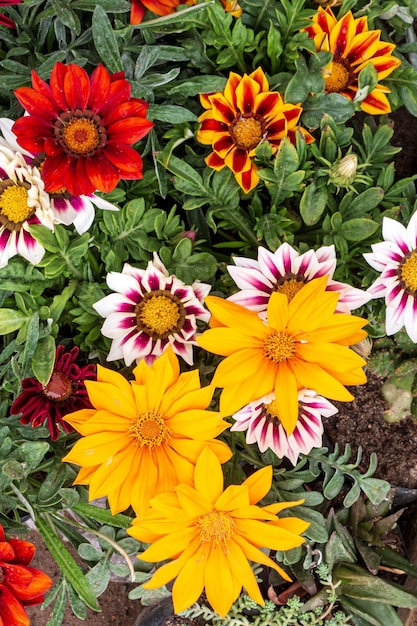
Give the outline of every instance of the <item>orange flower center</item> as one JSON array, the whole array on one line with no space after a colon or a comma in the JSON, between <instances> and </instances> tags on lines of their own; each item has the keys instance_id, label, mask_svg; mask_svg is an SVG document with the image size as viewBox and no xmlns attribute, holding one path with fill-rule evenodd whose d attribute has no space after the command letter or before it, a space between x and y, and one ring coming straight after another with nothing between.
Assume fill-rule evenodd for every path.
<instances>
[{"instance_id":1,"label":"orange flower center","mask_svg":"<svg viewBox=\"0 0 417 626\"><path fill-rule=\"evenodd\" d=\"M293 298L301 289L305 284L305 280L304 276L302 276L291 274L287 274L284 278L279 281L274 287L274 291L281 293L287 296L288 302L290 302Z\"/></svg>"},{"instance_id":2,"label":"orange flower center","mask_svg":"<svg viewBox=\"0 0 417 626\"><path fill-rule=\"evenodd\" d=\"M102 125L100 117L89 110L81 111L74 112L68 111L62 114L55 123L54 134L59 143L65 152L75 158L86 157L91 157L101 148L105 145L107 138L105 129Z\"/></svg>"},{"instance_id":3,"label":"orange flower center","mask_svg":"<svg viewBox=\"0 0 417 626\"><path fill-rule=\"evenodd\" d=\"M263 125L262 121L251 114L247 116L239 116L233 121L230 128L230 132L238 147L248 150L254 149L261 141L263 137Z\"/></svg>"},{"instance_id":4,"label":"orange flower center","mask_svg":"<svg viewBox=\"0 0 417 626\"><path fill-rule=\"evenodd\" d=\"M199 529L201 541L206 542L213 542L217 544L228 541L233 535L235 523L232 517L226 512L215 509L201 516L197 520L197 525Z\"/></svg>"},{"instance_id":5,"label":"orange flower center","mask_svg":"<svg viewBox=\"0 0 417 626\"><path fill-rule=\"evenodd\" d=\"M331 71L329 72L327 67L323 72L325 83L325 91L328 93L339 93L348 86L350 79L349 67L345 66L347 62L340 59L331 63Z\"/></svg>"},{"instance_id":6,"label":"orange flower center","mask_svg":"<svg viewBox=\"0 0 417 626\"><path fill-rule=\"evenodd\" d=\"M399 267L399 276L401 284L405 290L409 295L415 296L417 291L417 250L414 250L406 256L402 262Z\"/></svg>"},{"instance_id":7,"label":"orange flower center","mask_svg":"<svg viewBox=\"0 0 417 626\"><path fill-rule=\"evenodd\" d=\"M156 290L145 294L142 301L136 307L137 330L141 330L156 340L165 338L174 333L179 331L183 327L186 315L185 309L182 303L177 297L167 290Z\"/></svg>"},{"instance_id":8,"label":"orange flower center","mask_svg":"<svg viewBox=\"0 0 417 626\"><path fill-rule=\"evenodd\" d=\"M46 386L43 387L42 392L50 401L57 402L66 400L72 393L72 384L70 379L62 372L54 370L49 381Z\"/></svg>"},{"instance_id":9,"label":"orange flower center","mask_svg":"<svg viewBox=\"0 0 417 626\"><path fill-rule=\"evenodd\" d=\"M7 179L0 182L0 224L5 226L9 230L20 230L21 224L34 214L35 211L33 207L28 206L28 190L31 186L26 183L15 184L12 180Z\"/></svg>"},{"instance_id":10,"label":"orange flower center","mask_svg":"<svg viewBox=\"0 0 417 626\"><path fill-rule=\"evenodd\" d=\"M294 355L296 351L296 342L293 337L285 332L282 332L274 330L264 341L264 348L265 354L269 359L275 363L279 363L290 360Z\"/></svg>"},{"instance_id":11,"label":"orange flower center","mask_svg":"<svg viewBox=\"0 0 417 626\"><path fill-rule=\"evenodd\" d=\"M145 413L138 416L135 423L129 430L130 435L136 440L140 447L147 446L151 451L155 446L159 446L170 437L170 432L166 425L163 417L159 414L153 411L148 411Z\"/></svg>"}]
</instances>

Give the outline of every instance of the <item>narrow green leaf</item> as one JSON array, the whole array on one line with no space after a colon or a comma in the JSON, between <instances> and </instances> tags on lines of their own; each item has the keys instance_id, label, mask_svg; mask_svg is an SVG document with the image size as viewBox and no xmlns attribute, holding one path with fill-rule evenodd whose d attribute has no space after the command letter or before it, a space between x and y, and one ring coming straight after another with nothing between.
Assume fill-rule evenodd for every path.
<instances>
[{"instance_id":1,"label":"narrow green leaf","mask_svg":"<svg viewBox=\"0 0 417 626\"><path fill-rule=\"evenodd\" d=\"M121 514L112 515L112 513L108 510L85 503L79 501L73 508L73 510L83 516L89 517L103 524L104 524L126 529L132 525L133 518L128 517L127 515Z\"/></svg>"},{"instance_id":2,"label":"narrow green leaf","mask_svg":"<svg viewBox=\"0 0 417 626\"><path fill-rule=\"evenodd\" d=\"M117 72L123 70L123 66L115 34L109 19L105 11L99 4L94 11L92 21L92 31L94 44L97 52L103 63L110 72Z\"/></svg>"}]
</instances>

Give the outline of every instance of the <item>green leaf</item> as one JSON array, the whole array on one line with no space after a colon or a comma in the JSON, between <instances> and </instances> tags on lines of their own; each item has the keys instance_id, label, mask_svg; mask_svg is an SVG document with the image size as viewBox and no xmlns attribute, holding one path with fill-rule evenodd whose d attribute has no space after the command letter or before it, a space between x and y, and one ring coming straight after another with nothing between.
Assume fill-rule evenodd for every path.
<instances>
[{"instance_id":1,"label":"green leaf","mask_svg":"<svg viewBox=\"0 0 417 626\"><path fill-rule=\"evenodd\" d=\"M123 70L123 66L115 34L109 19L105 11L99 4L94 11L92 19L92 31L94 44L97 52L103 63L110 72L118 72Z\"/></svg>"},{"instance_id":2,"label":"green leaf","mask_svg":"<svg viewBox=\"0 0 417 626\"><path fill-rule=\"evenodd\" d=\"M35 521L37 527L48 549L60 568L63 574L68 580L82 601L92 610L100 612L101 610L94 592L89 582L86 578L83 572L67 549L66 549L57 535L46 520L39 514Z\"/></svg>"},{"instance_id":3,"label":"green leaf","mask_svg":"<svg viewBox=\"0 0 417 626\"><path fill-rule=\"evenodd\" d=\"M5 335L19 329L27 322L28 318L24 313L18 310L12 309L0 309L0 335Z\"/></svg>"},{"instance_id":4,"label":"green leaf","mask_svg":"<svg viewBox=\"0 0 417 626\"><path fill-rule=\"evenodd\" d=\"M226 78L218 76L205 75L207 76L198 76L185 80L176 81L174 85L169 90L169 95L178 95L182 97L193 97L199 94L218 92L222 92L226 84Z\"/></svg>"},{"instance_id":5,"label":"green leaf","mask_svg":"<svg viewBox=\"0 0 417 626\"><path fill-rule=\"evenodd\" d=\"M307 226L311 226L317 223L320 219L327 205L327 192L326 188L317 189L315 183L313 182L305 189L300 200L300 213L303 220Z\"/></svg>"},{"instance_id":6,"label":"green leaf","mask_svg":"<svg viewBox=\"0 0 417 626\"><path fill-rule=\"evenodd\" d=\"M360 622L363 626L367 626L370 624L373 626L387 626L388 624L391 626L403 626L403 622L399 618L397 613L393 607L382 603L371 603L366 600L354 599L340 594L338 598L343 607L362 618L364 621Z\"/></svg>"},{"instance_id":7,"label":"green leaf","mask_svg":"<svg viewBox=\"0 0 417 626\"><path fill-rule=\"evenodd\" d=\"M54 253L58 252L59 248L56 238L54 234L50 229L45 226L38 224L29 225L30 233L44 248L50 252Z\"/></svg>"},{"instance_id":8,"label":"green leaf","mask_svg":"<svg viewBox=\"0 0 417 626\"><path fill-rule=\"evenodd\" d=\"M37 346L32 359L32 363L31 363L33 372L38 381L43 385L47 384L52 374L55 361L55 340L50 334L44 338L40 340Z\"/></svg>"},{"instance_id":9,"label":"green leaf","mask_svg":"<svg viewBox=\"0 0 417 626\"><path fill-rule=\"evenodd\" d=\"M198 122L198 117L193 113L184 107L173 105L150 105L147 112L148 119L152 120L156 120L173 124L180 124L188 122Z\"/></svg>"},{"instance_id":10,"label":"green leaf","mask_svg":"<svg viewBox=\"0 0 417 626\"><path fill-rule=\"evenodd\" d=\"M355 219L348 220L342 223L340 228L340 232L345 239L349 241L361 241L371 236L379 227L378 223L370 219L364 218L353 218Z\"/></svg>"},{"instance_id":11,"label":"green leaf","mask_svg":"<svg viewBox=\"0 0 417 626\"><path fill-rule=\"evenodd\" d=\"M384 499L387 495L391 487L389 483L383 480L374 478L366 478L364 479L358 478L361 489L373 504L380 504Z\"/></svg>"},{"instance_id":12,"label":"green leaf","mask_svg":"<svg viewBox=\"0 0 417 626\"><path fill-rule=\"evenodd\" d=\"M355 109L353 103L341 95L336 93L327 94L323 93L312 96L310 96L303 102L302 125L311 128L316 128L320 126L320 122L324 115L330 115L337 124L344 123L354 115Z\"/></svg>"},{"instance_id":13,"label":"green leaf","mask_svg":"<svg viewBox=\"0 0 417 626\"><path fill-rule=\"evenodd\" d=\"M132 524L133 518L123 514L118 514L114 515L107 509L81 502L78 502L73 508L74 512L79 513L80 515L88 517L103 524L125 529L129 528Z\"/></svg>"},{"instance_id":14,"label":"green leaf","mask_svg":"<svg viewBox=\"0 0 417 626\"><path fill-rule=\"evenodd\" d=\"M61 581L59 591L57 596L55 602L52 612L46 626L60 626L63 622L65 613L66 605L66 588L65 581Z\"/></svg>"}]
</instances>

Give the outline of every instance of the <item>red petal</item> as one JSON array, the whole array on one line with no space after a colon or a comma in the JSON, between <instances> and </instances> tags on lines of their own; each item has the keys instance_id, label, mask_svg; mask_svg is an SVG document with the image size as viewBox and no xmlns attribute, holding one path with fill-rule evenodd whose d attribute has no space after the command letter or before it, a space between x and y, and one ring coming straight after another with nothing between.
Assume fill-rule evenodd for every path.
<instances>
[{"instance_id":1,"label":"red petal","mask_svg":"<svg viewBox=\"0 0 417 626\"><path fill-rule=\"evenodd\" d=\"M146 10L144 6L140 0L132 0L132 5L130 19L130 24L135 25L141 23L146 12Z\"/></svg>"},{"instance_id":2,"label":"red petal","mask_svg":"<svg viewBox=\"0 0 417 626\"><path fill-rule=\"evenodd\" d=\"M137 175L137 178L142 177L142 168L143 166L141 157L137 151L123 143L108 142L103 152L105 157L117 168L125 173Z\"/></svg>"},{"instance_id":3,"label":"red petal","mask_svg":"<svg viewBox=\"0 0 417 626\"><path fill-rule=\"evenodd\" d=\"M15 555L15 562L24 565L29 565L35 553L36 549L34 545L30 542L23 540L15 539L11 538L13 539L9 539L9 543L12 547L14 551Z\"/></svg>"},{"instance_id":4,"label":"red petal","mask_svg":"<svg viewBox=\"0 0 417 626\"><path fill-rule=\"evenodd\" d=\"M63 64L61 62L57 62L54 66L51 73L50 78L50 87L56 103L63 112L69 109L68 103L65 98L64 89L64 84L65 76L67 72L67 67Z\"/></svg>"},{"instance_id":5,"label":"red petal","mask_svg":"<svg viewBox=\"0 0 417 626\"><path fill-rule=\"evenodd\" d=\"M152 12L156 14L161 16L170 14L174 12L179 3L179 0L167 0L163 2L159 0L142 0L143 4Z\"/></svg>"},{"instance_id":6,"label":"red petal","mask_svg":"<svg viewBox=\"0 0 417 626\"><path fill-rule=\"evenodd\" d=\"M252 168L240 174L235 174L235 178L246 194L257 185L259 181L259 177L256 171L256 168L253 164Z\"/></svg>"},{"instance_id":7,"label":"red petal","mask_svg":"<svg viewBox=\"0 0 417 626\"><path fill-rule=\"evenodd\" d=\"M106 98L101 107L98 111L103 118L107 115L112 113L113 110L120 104L130 99L130 86L127 80L123 79L120 79L110 83L110 86ZM107 122L103 119L104 123Z\"/></svg>"},{"instance_id":8,"label":"red petal","mask_svg":"<svg viewBox=\"0 0 417 626\"><path fill-rule=\"evenodd\" d=\"M9 562L13 561L15 557L15 553L13 548L8 541L2 541L4 542L0 542L0 561L5 562Z\"/></svg>"},{"instance_id":9,"label":"red petal","mask_svg":"<svg viewBox=\"0 0 417 626\"><path fill-rule=\"evenodd\" d=\"M56 156L47 156L42 167L42 178L45 184L45 191L50 192L57 191L64 186L64 174L70 166L71 158L63 153Z\"/></svg>"},{"instance_id":10,"label":"red petal","mask_svg":"<svg viewBox=\"0 0 417 626\"><path fill-rule=\"evenodd\" d=\"M6 541L5 540L5 536L4 529L2 525L0 525L0 542Z\"/></svg>"},{"instance_id":11,"label":"red petal","mask_svg":"<svg viewBox=\"0 0 417 626\"><path fill-rule=\"evenodd\" d=\"M88 195L94 192L95 188L86 171L86 161L90 160L87 158L81 158L72 160L71 165L65 173L63 178L65 186L71 194L76 196L83 195Z\"/></svg>"},{"instance_id":12,"label":"red petal","mask_svg":"<svg viewBox=\"0 0 417 626\"><path fill-rule=\"evenodd\" d=\"M23 590L29 587L31 583L32 579L32 575L29 568L21 565L11 564L2 562L1 567L5 580L5 584L12 588L13 592L17 589L18 590Z\"/></svg>"},{"instance_id":13,"label":"red petal","mask_svg":"<svg viewBox=\"0 0 417 626\"><path fill-rule=\"evenodd\" d=\"M236 114L232 109L221 93L218 93L210 96L210 101L214 110L218 110L221 114L226 122L230 124L234 119Z\"/></svg>"},{"instance_id":14,"label":"red petal","mask_svg":"<svg viewBox=\"0 0 417 626\"><path fill-rule=\"evenodd\" d=\"M123 143L132 144L138 141L148 134L153 127L153 123L145 118L132 117L123 119L116 122L106 129L110 140Z\"/></svg>"},{"instance_id":15,"label":"red petal","mask_svg":"<svg viewBox=\"0 0 417 626\"><path fill-rule=\"evenodd\" d=\"M32 70L32 85L35 90L42 94L46 97L52 102L54 101L53 95L49 86L45 81L38 76L34 70Z\"/></svg>"},{"instance_id":16,"label":"red petal","mask_svg":"<svg viewBox=\"0 0 417 626\"><path fill-rule=\"evenodd\" d=\"M16 135L18 143L24 148L33 153L42 152L44 151L44 138L51 134L51 127L44 121L39 118L31 116L25 116L18 119L13 125L12 130Z\"/></svg>"},{"instance_id":17,"label":"red petal","mask_svg":"<svg viewBox=\"0 0 417 626\"><path fill-rule=\"evenodd\" d=\"M107 193L113 190L117 185L120 179L117 169L105 158L103 154L96 154L94 158L87 159L85 165L87 174L91 182L97 190Z\"/></svg>"},{"instance_id":18,"label":"red petal","mask_svg":"<svg viewBox=\"0 0 417 626\"><path fill-rule=\"evenodd\" d=\"M4 622L5 626L30 626L30 621L25 610L20 602L4 584L0 584L0 615Z\"/></svg>"},{"instance_id":19,"label":"red petal","mask_svg":"<svg viewBox=\"0 0 417 626\"><path fill-rule=\"evenodd\" d=\"M6 583L13 588L11 589L17 598L25 603L38 599L41 601L41 598L46 591L50 589L53 583L49 576L40 570L33 568L27 568L30 572L30 581L28 585L11 585L8 577Z\"/></svg>"},{"instance_id":20,"label":"red petal","mask_svg":"<svg viewBox=\"0 0 417 626\"><path fill-rule=\"evenodd\" d=\"M124 102L120 104L106 117L107 126L121 119L132 117L146 118L146 114L148 107L147 103L138 99L131 99L131 100Z\"/></svg>"},{"instance_id":21,"label":"red petal","mask_svg":"<svg viewBox=\"0 0 417 626\"><path fill-rule=\"evenodd\" d=\"M222 169L225 165L224 160L218 155L214 152L212 152L205 160L206 164L210 167L218 171L218 170Z\"/></svg>"},{"instance_id":22,"label":"red petal","mask_svg":"<svg viewBox=\"0 0 417 626\"><path fill-rule=\"evenodd\" d=\"M88 102L88 107L94 112L98 111L105 100L107 96L111 82L109 72L100 64L93 72L90 79L90 94Z\"/></svg>"},{"instance_id":23,"label":"red petal","mask_svg":"<svg viewBox=\"0 0 417 626\"><path fill-rule=\"evenodd\" d=\"M3 14L0 14L0 25L5 26L9 28L15 28L16 26L15 22Z\"/></svg>"},{"instance_id":24,"label":"red petal","mask_svg":"<svg viewBox=\"0 0 417 626\"><path fill-rule=\"evenodd\" d=\"M228 126L223 122L218 121L212 118L208 118L208 119L203 120L201 124L200 131L206 131L223 132L227 130Z\"/></svg>"},{"instance_id":25,"label":"red petal","mask_svg":"<svg viewBox=\"0 0 417 626\"><path fill-rule=\"evenodd\" d=\"M62 148L59 144L54 137L46 137L44 144L43 150L47 155L52 156L56 156L63 153Z\"/></svg>"},{"instance_id":26,"label":"red petal","mask_svg":"<svg viewBox=\"0 0 417 626\"><path fill-rule=\"evenodd\" d=\"M66 99L70 108L73 109L78 109L85 110L90 94L90 82L89 77L85 70L79 66L74 64L70 64L64 80L64 90Z\"/></svg>"},{"instance_id":27,"label":"red petal","mask_svg":"<svg viewBox=\"0 0 417 626\"><path fill-rule=\"evenodd\" d=\"M50 121L58 116L58 110L46 96L29 87L22 87L15 90L14 93L19 102L28 113L39 118Z\"/></svg>"},{"instance_id":28,"label":"red petal","mask_svg":"<svg viewBox=\"0 0 417 626\"><path fill-rule=\"evenodd\" d=\"M244 113L252 112L254 107L256 95L260 92L260 87L259 83L254 80L245 74L236 89L236 99L237 105L240 111Z\"/></svg>"}]
</instances>

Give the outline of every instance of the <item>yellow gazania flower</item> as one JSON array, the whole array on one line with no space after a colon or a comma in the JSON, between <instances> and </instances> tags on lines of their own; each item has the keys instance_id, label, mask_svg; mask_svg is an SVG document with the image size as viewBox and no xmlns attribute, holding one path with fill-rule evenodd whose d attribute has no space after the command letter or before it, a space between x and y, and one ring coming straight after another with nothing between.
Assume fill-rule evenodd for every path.
<instances>
[{"instance_id":1,"label":"yellow gazania flower","mask_svg":"<svg viewBox=\"0 0 417 626\"><path fill-rule=\"evenodd\" d=\"M226 12L231 13L232 16L237 18L241 16L242 12L242 9L239 4L237 0L221 0L221 2Z\"/></svg>"},{"instance_id":2,"label":"yellow gazania flower","mask_svg":"<svg viewBox=\"0 0 417 626\"><path fill-rule=\"evenodd\" d=\"M170 490L179 483L192 484L195 463L202 449L208 446L218 458L220 463L226 462L231 456L231 451L226 444L214 439L229 426L217 412L205 410L211 402L214 386L201 388L197 370L180 374L178 359L170 348L149 367L142 361L133 371L135 381L127 381L121 374L98 365L97 381L85 381L90 401L95 408L82 410L66 415L65 419L83 436L62 460L82 466L75 483L89 485L89 499L107 496L113 514L125 510L131 505L139 517L147 510L151 498L162 492Z\"/></svg>"},{"instance_id":3,"label":"yellow gazania flower","mask_svg":"<svg viewBox=\"0 0 417 626\"><path fill-rule=\"evenodd\" d=\"M201 127L196 135L197 140L203 144L212 145L213 151L205 160L207 166L220 171L225 165L232 170L238 183L247 194L259 181L256 165L251 160L255 156L256 148L264 141L268 141L275 152L283 137L287 136L294 142L297 129L303 134L308 144L315 140L306 130L296 125L303 109L299 106L284 103L279 93L269 91L269 83L263 71L260 67L248 75L241 76L231 72L223 92L200 95L201 104L207 111L200 116Z\"/></svg>"},{"instance_id":4,"label":"yellow gazania flower","mask_svg":"<svg viewBox=\"0 0 417 626\"><path fill-rule=\"evenodd\" d=\"M223 415L231 415L244 406L264 395L274 392L276 405L281 422L288 435L294 431L298 417L298 389L305 387L311 389L320 395L334 400L345 401L353 400L353 395L343 386L363 384L367 381L362 367L366 363L360 356L347 347L358 342L366 336L366 332L360 329L368 323L364 319L347 314L335 313L339 293L326 291L328 277L324 276L310 281L296 293L290 302L285 294L275 292L271 294L267 310L267 320L263 321L258 314L230 301L215 297L206 297L205 302L212 313L214 327L204 332L197 342L206 350L227 357L218 366L212 382L215 386L223 388L220 400L220 409Z\"/></svg>"},{"instance_id":5,"label":"yellow gazania flower","mask_svg":"<svg viewBox=\"0 0 417 626\"><path fill-rule=\"evenodd\" d=\"M303 500L295 502L278 503L263 507L255 506L270 490L272 479L272 466L264 467L253 474L240 485L231 485L223 491L223 475L219 461L210 449L206 448L201 454L196 464L194 476L194 485L179 484L173 492L162 494L152 500L150 509L141 520L135 520L128 532L137 539L152 544L139 558L144 561L157 562L172 559L168 563L159 568L150 580L143 585L147 589L157 588L176 578L172 590L172 595L175 612L180 612L191 606L199 598L204 588L210 605L224 618L243 587L254 601L263 606L264 601L248 560L271 567L287 580L289 575L260 549L287 550L300 546L305 540L300 536L310 524L295 517L278 518L277 513L289 507L302 504Z\"/></svg>"},{"instance_id":6,"label":"yellow gazania flower","mask_svg":"<svg viewBox=\"0 0 417 626\"><path fill-rule=\"evenodd\" d=\"M312 18L313 24L305 29L310 38L314 39L316 51L330 51L333 55L332 61L322 70L325 81L325 89L327 93L339 93L353 102L358 90L358 74L370 62L375 68L380 81L393 72L401 63L400 59L393 57L391 53L396 48L395 44L380 41L381 30L368 30L367 16L355 19L350 10L338 21L329 6L325 9L320 7L317 14ZM391 112L391 107L385 94L391 91L382 84L378 84L360 104L362 110L370 114L382 114Z\"/></svg>"}]
</instances>

